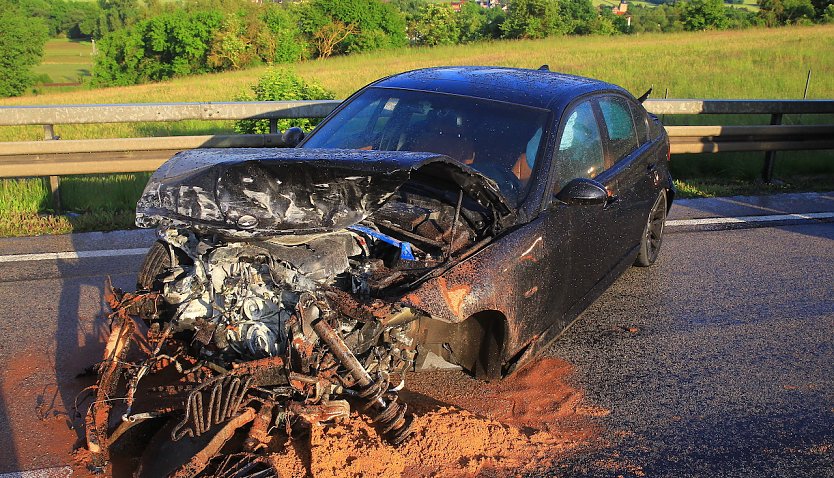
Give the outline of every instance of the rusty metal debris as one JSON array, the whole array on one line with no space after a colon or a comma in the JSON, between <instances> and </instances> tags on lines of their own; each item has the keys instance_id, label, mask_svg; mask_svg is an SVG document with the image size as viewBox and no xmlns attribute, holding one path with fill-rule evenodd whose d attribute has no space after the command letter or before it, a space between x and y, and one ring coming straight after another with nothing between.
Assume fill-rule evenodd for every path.
<instances>
[{"instance_id":1,"label":"rusty metal debris","mask_svg":"<svg viewBox=\"0 0 834 478\"><path fill-rule=\"evenodd\" d=\"M180 422L173 429L171 435L172 440L176 441L185 436L199 436L203 433L208 431L215 425L221 424L234 417L244 400L253 380L251 376L240 377L229 374L224 374L211 379L203 383L189 393L185 408L185 414Z\"/></svg>"},{"instance_id":2,"label":"rusty metal debris","mask_svg":"<svg viewBox=\"0 0 834 478\"><path fill-rule=\"evenodd\" d=\"M155 282L148 289L126 294L106 283L105 299L111 307L111 332L103 360L98 366L99 379L87 417L87 441L92 469L105 470L110 462L110 448L145 422L161 422L155 441L166 441L193 450L184 456L172 454L165 476L221 476L233 469L236 476L277 476L264 457L276 433L291 433L295 423L315 425L348 419L352 405L371 417L383 437L395 446L405 440L410 434L411 418L405 405L398 402L395 386L401 383L404 372L414 367L416 346L409 334L420 314L388 302L375 302L354 292L356 280L367 280L364 268L354 277L347 276L348 258L367 254L371 237L347 230L305 241L301 246L288 246L277 242L230 242L198 236L189 229L162 227L157 247L165 253L148 256L165 259L149 265ZM220 450L245 429L247 437L235 445L241 454L220 454ZM324 264L302 273L297 265L307 260ZM313 281L309 275L330 271Z\"/></svg>"}]
</instances>

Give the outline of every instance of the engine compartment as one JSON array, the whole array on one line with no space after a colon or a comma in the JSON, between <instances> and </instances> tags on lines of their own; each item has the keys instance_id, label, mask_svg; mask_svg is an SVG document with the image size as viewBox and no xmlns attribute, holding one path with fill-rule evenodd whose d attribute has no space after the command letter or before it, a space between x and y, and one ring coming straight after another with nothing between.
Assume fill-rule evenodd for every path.
<instances>
[{"instance_id":1,"label":"engine compartment","mask_svg":"<svg viewBox=\"0 0 834 478\"><path fill-rule=\"evenodd\" d=\"M373 370L381 381L390 382L390 375L400 375L414 364L414 345L408 334L408 323L388 323L356 314L346 315L337 301L344 300L344 293L369 298L372 290L379 291L387 280L379 275L379 269L385 268L384 261L373 257L372 250L379 248L393 248L390 244L382 243L384 247L373 247L378 241L365 234L348 230L288 241L276 239L254 242L211 243L181 230L169 229L161 233L177 264L165 270L157 279L164 305L158 319L151 319L151 327L160 330L170 326L171 336L189 344L189 355L228 370L236 363L274 357L284 357L288 368L294 373L315 377L322 372L325 352L317 351L318 340L311 323L301 311L305 301L322 315L367 370ZM327 389L317 391L315 396L327 396L339 393L342 388L353 384L338 377Z\"/></svg>"}]
</instances>

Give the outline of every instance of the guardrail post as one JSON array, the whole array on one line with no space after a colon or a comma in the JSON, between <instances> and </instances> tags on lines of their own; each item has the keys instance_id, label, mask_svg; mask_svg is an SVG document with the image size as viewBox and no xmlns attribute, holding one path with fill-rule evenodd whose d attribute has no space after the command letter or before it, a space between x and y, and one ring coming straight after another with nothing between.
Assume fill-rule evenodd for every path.
<instances>
[{"instance_id":1,"label":"guardrail post","mask_svg":"<svg viewBox=\"0 0 834 478\"><path fill-rule=\"evenodd\" d=\"M60 191L60 176L49 176L49 185L51 198L51 202L53 209L56 213L61 210ZM44 140L50 141L59 139L54 132L54 126L50 124L43 125L44 133Z\"/></svg>"},{"instance_id":2,"label":"guardrail post","mask_svg":"<svg viewBox=\"0 0 834 478\"><path fill-rule=\"evenodd\" d=\"M54 127L51 123L47 125L43 125L44 133L44 139L47 140L53 140L57 139L57 138L54 133Z\"/></svg>"},{"instance_id":3,"label":"guardrail post","mask_svg":"<svg viewBox=\"0 0 834 478\"><path fill-rule=\"evenodd\" d=\"M771 183L773 178L773 171L776 151L767 151L765 154L762 176L765 183ZM771 118L770 125L781 125L783 116L781 113L771 114Z\"/></svg>"},{"instance_id":4,"label":"guardrail post","mask_svg":"<svg viewBox=\"0 0 834 478\"><path fill-rule=\"evenodd\" d=\"M278 134L277 119L273 118L269 119L269 134Z\"/></svg>"}]
</instances>

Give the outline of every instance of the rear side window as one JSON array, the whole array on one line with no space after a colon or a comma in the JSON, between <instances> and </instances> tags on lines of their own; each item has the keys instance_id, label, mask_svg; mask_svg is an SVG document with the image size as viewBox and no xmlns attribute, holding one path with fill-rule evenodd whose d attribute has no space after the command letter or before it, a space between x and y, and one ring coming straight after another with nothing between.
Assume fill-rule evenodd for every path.
<instances>
[{"instance_id":1,"label":"rear side window","mask_svg":"<svg viewBox=\"0 0 834 478\"><path fill-rule=\"evenodd\" d=\"M605 169L601 134L590 102L586 102L577 106L568 116L562 127L561 139L556 158L556 167L560 189L571 180L577 178L593 178Z\"/></svg>"},{"instance_id":2,"label":"rear side window","mask_svg":"<svg viewBox=\"0 0 834 478\"><path fill-rule=\"evenodd\" d=\"M640 145L644 144L650 140L648 126L647 118L645 113L641 107L629 101L636 132Z\"/></svg>"},{"instance_id":3,"label":"rear side window","mask_svg":"<svg viewBox=\"0 0 834 478\"><path fill-rule=\"evenodd\" d=\"M650 139L658 138L663 132L663 128L658 119L653 114L649 118Z\"/></svg>"},{"instance_id":4,"label":"rear side window","mask_svg":"<svg viewBox=\"0 0 834 478\"><path fill-rule=\"evenodd\" d=\"M621 97L608 96L599 99L599 104L608 134L609 140L609 148L612 162L616 162L625 157L638 148L639 144L630 107L625 99Z\"/></svg>"}]
</instances>

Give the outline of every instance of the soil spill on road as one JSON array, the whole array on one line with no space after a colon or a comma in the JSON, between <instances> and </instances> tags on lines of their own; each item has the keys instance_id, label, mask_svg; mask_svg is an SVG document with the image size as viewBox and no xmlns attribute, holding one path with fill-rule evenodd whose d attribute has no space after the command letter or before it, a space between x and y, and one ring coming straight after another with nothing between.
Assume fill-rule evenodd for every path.
<instances>
[{"instance_id":1,"label":"soil spill on road","mask_svg":"<svg viewBox=\"0 0 834 478\"><path fill-rule=\"evenodd\" d=\"M79 436L78 427L82 424L73 411L68 411L64 404L63 397L80 392L86 384L72 374L56 373L54 354L45 354L30 347L17 353L0 374L3 397L8 406L7 412L11 446L0 447L0 464L17 464L16 468L28 469L61 466L70 462L69 455L77 444ZM86 385L93 383L89 378Z\"/></svg>"},{"instance_id":2,"label":"soil spill on road","mask_svg":"<svg viewBox=\"0 0 834 478\"><path fill-rule=\"evenodd\" d=\"M401 395L415 413L415 437L397 449L384 444L367 421L357 417L345 424L313 429L307 440L296 440L273 458L288 477L378 476L383 477L441 477L510 476L549 469L563 456L598 439L601 431L592 418L606 415L607 411L582 404L583 394L569 383L572 370L569 364L558 359L546 358L534 362L504 381L484 382L475 380L460 372L428 372L409 375L407 392Z\"/></svg>"},{"instance_id":3,"label":"soil spill on road","mask_svg":"<svg viewBox=\"0 0 834 478\"><path fill-rule=\"evenodd\" d=\"M571 366L564 361L548 358L532 363L506 380L489 382L475 380L461 372L438 371L409 374L409 388L402 396L416 414L413 440L395 449L382 441L368 420L354 413L347 423L325 427L313 427L307 436L288 440L272 455L284 478L362 476L410 478L428 476L440 477L509 476L544 470L558 464L560 458L599 439L601 430L592 419L608 412L583 404L583 393L570 384ZM71 449L79 444L76 429L79 423L57 398L62 393L81 390L85 384L79 379L56 380L54 357L33 351L22 351L2 374L2 394L20 405L21 414L10 417L18 456L9 458L29 469L75 462L75 476L87 475L69 455ZM39 419L30 420L33 408Z\"/></svg>"}]
</instances>

